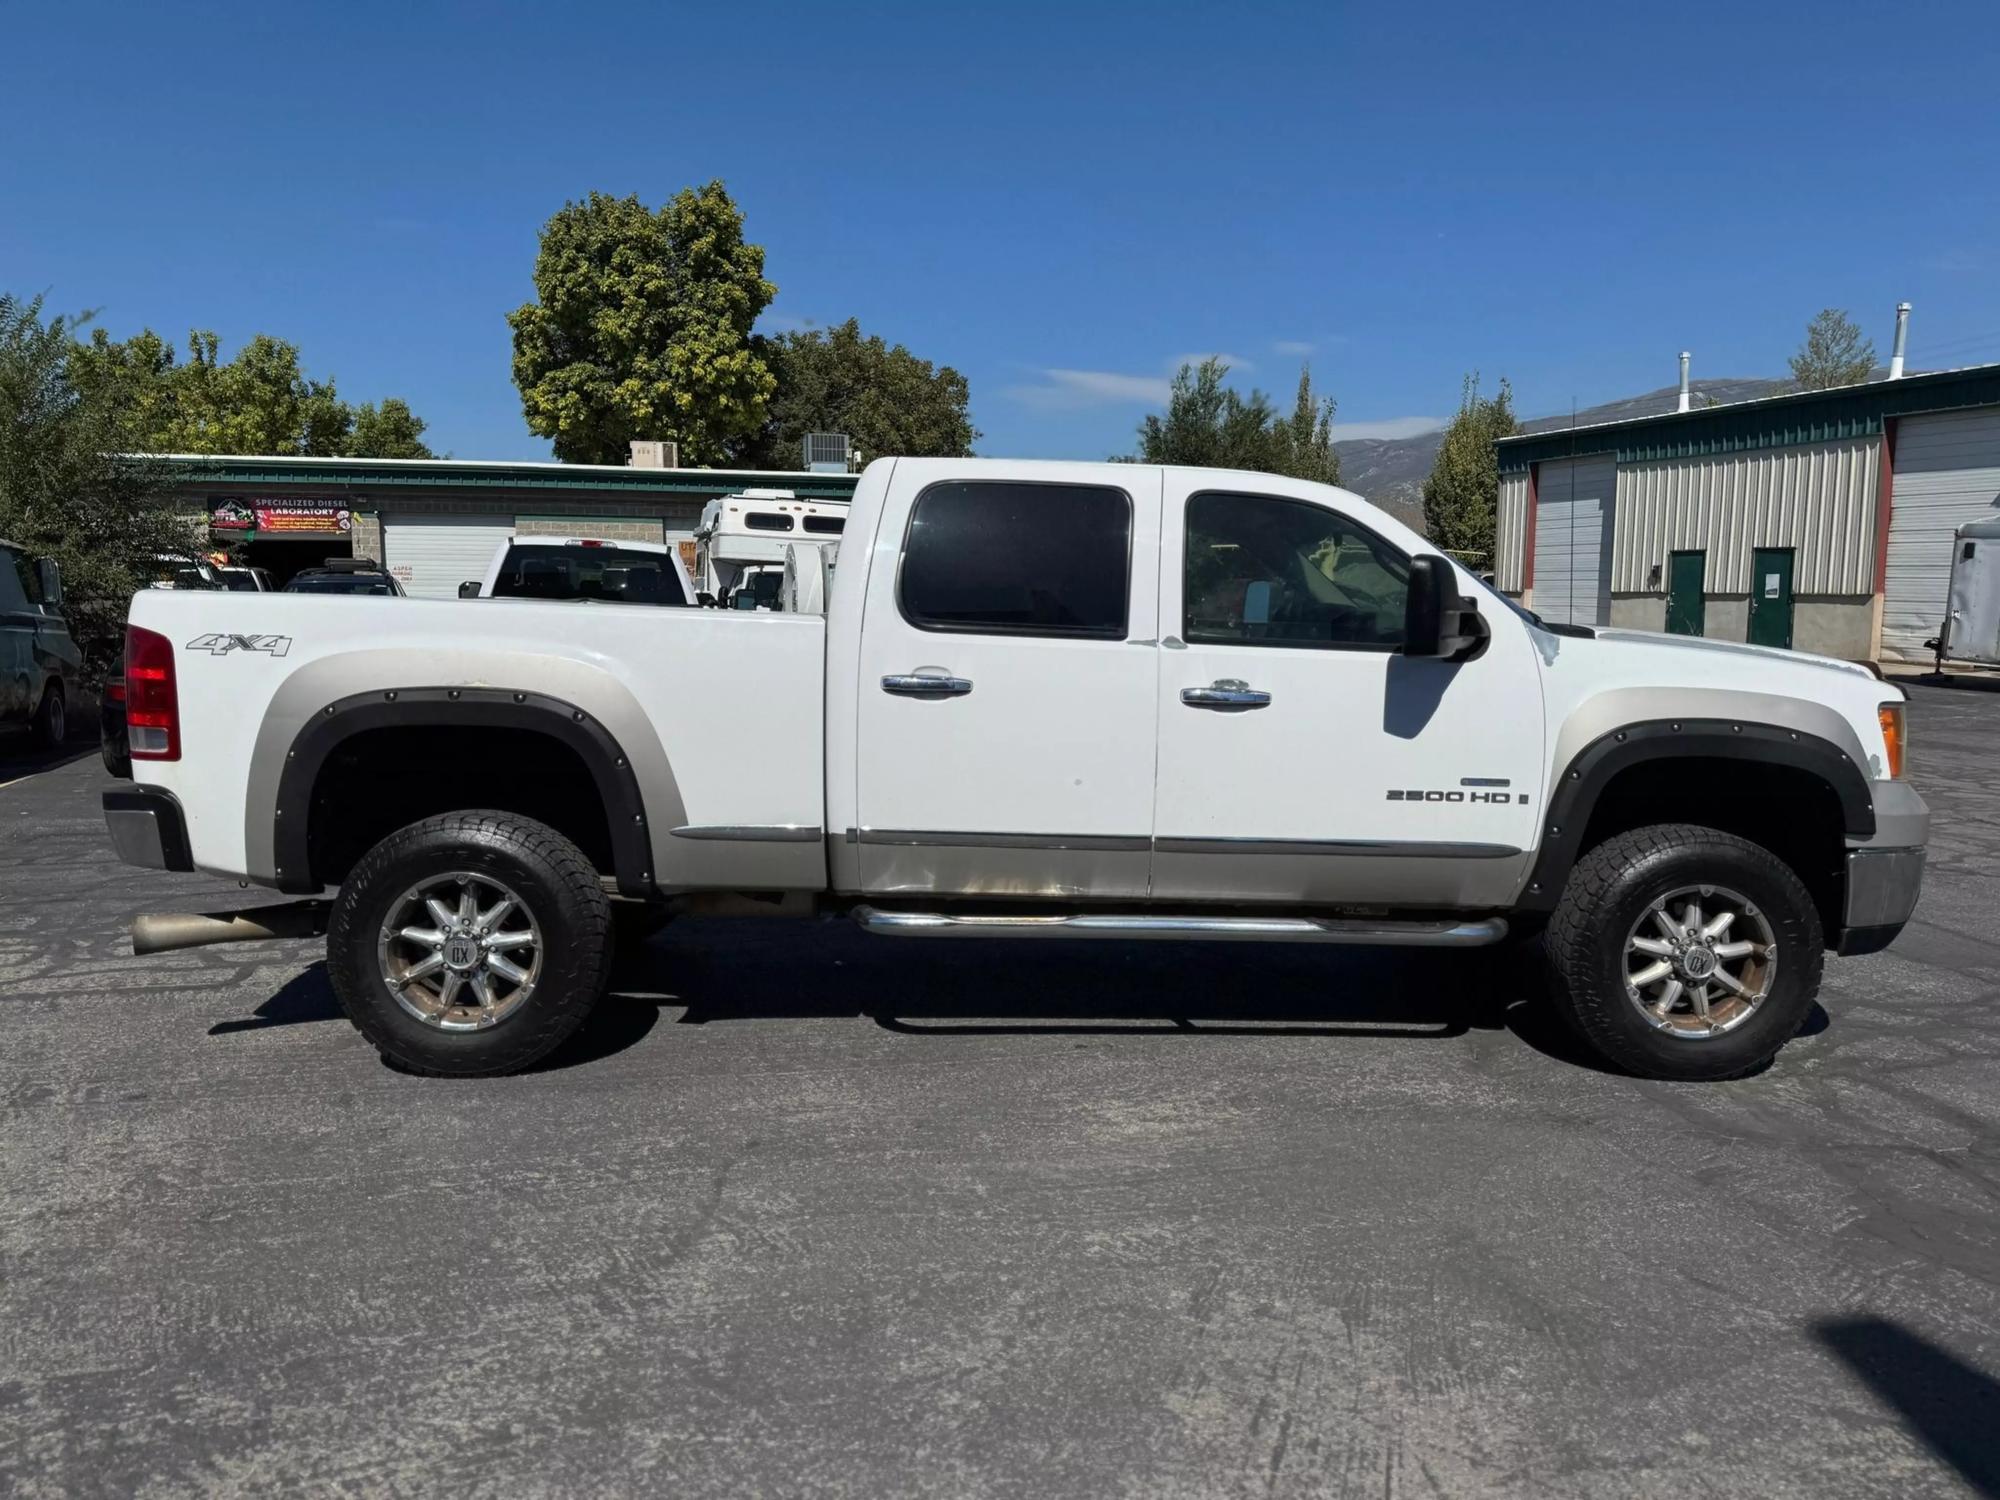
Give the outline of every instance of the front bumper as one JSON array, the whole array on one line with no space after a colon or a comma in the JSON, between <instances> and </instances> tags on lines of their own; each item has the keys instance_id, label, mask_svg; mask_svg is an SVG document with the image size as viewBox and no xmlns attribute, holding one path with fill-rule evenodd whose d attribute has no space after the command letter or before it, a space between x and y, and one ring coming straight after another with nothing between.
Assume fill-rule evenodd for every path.
<instances>
[{"instance_id":1,"label":"front bumper","mask_svg":"<svg viewBox=\"0 0 2000 1500\"><path fill-rule=\"evenodd\" d=\"M104 812L113 845L122 860L135 866L179 872L193 871L194 867L182 809L172 793L157 787L133 786L106 791L103 795Z\"/></svg>"},{"instance_id":2,"label":"front bumper","mask_svg":"<svg viewBox=\"0 0 2000 1500\"><path fill-rule=\"evenodd\" d=\"M1876 834L1868 840L1851 840L1847 851L1842 932L1836 951L1844 955L1871 953L1887 947L1903 929L1918 902L1925 859L1929 814L1920 796L1904 782L1878 783L1876 794Z\"/></svg>"}]
</instances>

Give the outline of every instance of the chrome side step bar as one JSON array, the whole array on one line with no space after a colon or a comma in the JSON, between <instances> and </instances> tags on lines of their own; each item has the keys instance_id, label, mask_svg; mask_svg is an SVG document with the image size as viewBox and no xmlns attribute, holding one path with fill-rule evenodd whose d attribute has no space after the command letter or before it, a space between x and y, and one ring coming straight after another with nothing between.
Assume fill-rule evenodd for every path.
<instances>
[{"instance_id":1,"label":"chrome side step bar","mask_svg":"<svg viewBox=\"0 0 2000 1500\"><path fill-rule=\"evenodd\" d=\"M1178 914L1118 914L994 915L892 911L865 905L852 909L852 918L866 932L892 936L979 938L1084 938L1151 940L1314 942L1355 945L1473 948L1494 944L1505 938L1509 930L1504 918L1415 921L1305 917Z\"/></svg>"}]
</instances>

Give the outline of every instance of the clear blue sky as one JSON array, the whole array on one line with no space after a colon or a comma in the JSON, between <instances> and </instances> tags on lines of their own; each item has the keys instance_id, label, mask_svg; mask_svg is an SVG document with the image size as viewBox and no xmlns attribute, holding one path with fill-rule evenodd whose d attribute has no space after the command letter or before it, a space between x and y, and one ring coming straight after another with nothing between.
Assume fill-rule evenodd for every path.
<instances>
[{"instance_id":1,"label":"clear blue sky","mask_svg":"<svg viewBox=\"0 0 2000 1500\"><path fill-rule=\"evenodd\" d=\"M1303 353L1355 432L1448 414L1464 369L1511 377L1526 415L1667 385L1686 346L1698 376L1777 374L1816 308L1849 307L1886 354L1896 300L1913 301L1913 367L2000 359L2000 4L1964 3L1580 5L808 5L94 4L9 6L0 76L0 288L47 293L57 309L96 308L114 335L214 326L230 348L259 330L290 339L352 400L402 394L431 422L434 445L462 457L540 457L510 381L506 312L528 298L538 225L591 188L658 202L686 183L725 178L781 290L767 327L845 319L967 372L987 454L1099 457L1121 451L1179 357L1225 352L1245 378L1288 398Z\"/></svg>"}]
</instances>

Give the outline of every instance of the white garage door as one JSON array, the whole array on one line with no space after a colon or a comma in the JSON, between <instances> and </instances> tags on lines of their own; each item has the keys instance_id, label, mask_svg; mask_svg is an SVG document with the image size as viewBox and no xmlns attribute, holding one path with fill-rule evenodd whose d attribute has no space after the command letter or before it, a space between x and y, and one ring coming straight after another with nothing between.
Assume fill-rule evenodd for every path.
<instances>
[{"instance_id":1,"label":"white garage door","mask_svg":"<svg viewBox=\"0 0 2000 1500\"><path fill-rule=\"evenodd\" d=\"M1537 475L1532 606L1536 613L1554 623L1596 625L1608 623L1610 609L1611 545L1610 519L1616 483L1616 458L1610 454L1540 463Z\"/></svg>"},{"instance_id":2,"label":"white garage door","mask_svg":"<svg viewBox=\"0 0 2000 1500\"><path fill-rule=\"evenodd\" d=\"M497 547L514 532L513 516L399 516L391 512L383 518L385 565L410 597L455 599L461 582L482 580Z\"/></svg>"},{"instance_id":3,"label":"white garage door","mask_svg":"<svg viewBox=\"0 0 2000 1500\"><path fill-rule=\"evenodd\" d=\"M1886 568L1882 649L1885 659L1928 662L1933 658L1922 642L1937 635L1941 627L1948 584L1953 532L1966 522L2000 516L2000 406L1905 418L1897 424L1894 448L1893 495Z\"/></svg>"}]
</instances>

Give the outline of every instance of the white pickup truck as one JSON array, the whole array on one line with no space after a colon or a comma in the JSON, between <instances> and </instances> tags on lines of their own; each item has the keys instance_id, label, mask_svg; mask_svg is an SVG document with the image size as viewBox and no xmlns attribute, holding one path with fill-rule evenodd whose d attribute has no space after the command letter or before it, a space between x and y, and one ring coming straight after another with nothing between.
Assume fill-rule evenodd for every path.
<instances>
[{"instance_id":1,"label":"white pickup truck","mask_svg":"<svg viewBox=\"0 0 2000 1500\"><path fill-rule=\"evenodd\" d=\"M111 837L133 864L210 871L312 900L238 913L139 918L138 949L324 931L339 1002L370 1041L407 1068L443 1074L492 1074L527 1067L580 1024L606 983L615 909L848 916L872 933L923 937L1249 940L1477 947L1542 932L1555 1002L1604 1058L1644 1076L1722 1079L1762 1066L1800 1027L1820 982L1824 951L1871 952L1895 937L1918 899L1929 815L1903 773L1903 695L1861 668L1813 657L1656 635L1539 624L1351 492L1259 474L1103 464L880 459L861 478L826 616L690 608L582 610L507 598L479 604L158 591L135 598L128 637L128 711L136 785L105 794Z\"/></svg>"}]
</instances>

